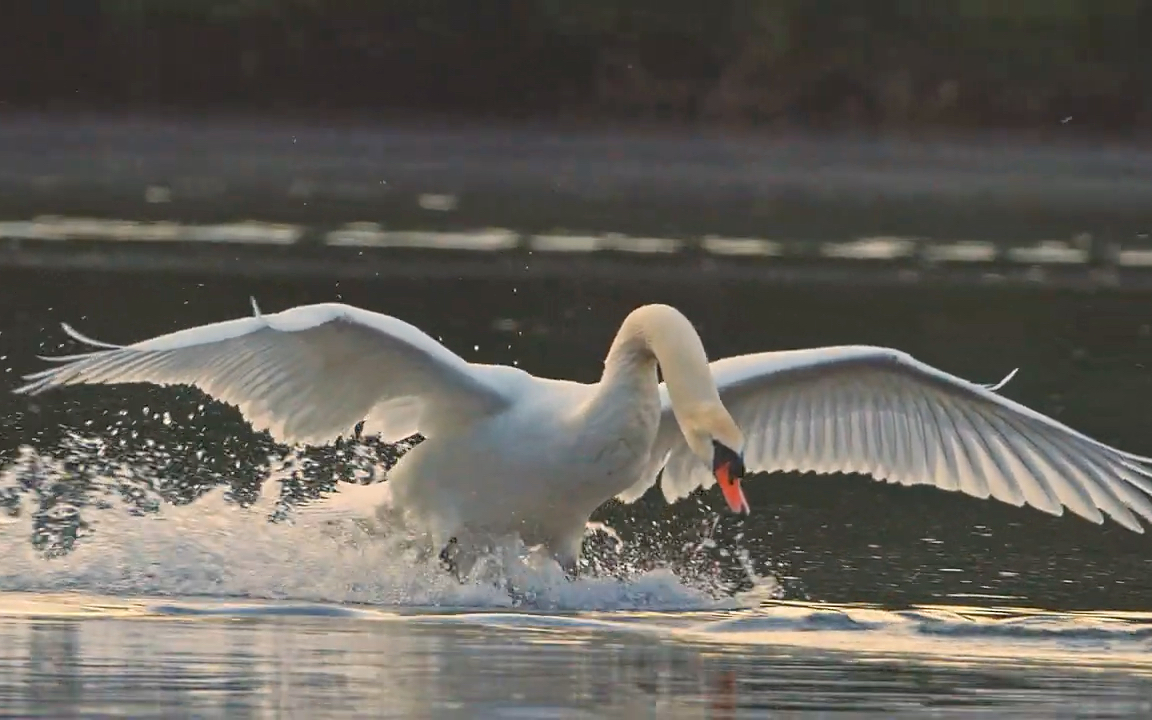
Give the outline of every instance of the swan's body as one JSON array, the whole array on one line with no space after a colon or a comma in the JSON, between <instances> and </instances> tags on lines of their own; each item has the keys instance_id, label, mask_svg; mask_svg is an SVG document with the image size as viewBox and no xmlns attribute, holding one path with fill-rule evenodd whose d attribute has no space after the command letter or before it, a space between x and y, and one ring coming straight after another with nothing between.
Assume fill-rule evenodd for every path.
<instances>
[{"instance_id":1,"label":"swan's body","mask_svg":"<svg viewBox=\"0 0 1152 720\"><path fill-rule=\"evenodd\" d=\"M193 385L240 408L253 425L286 442L324 443L365 421L364 431L394 442L417 433L427 438L402 458L383 485L348 486L318 506L325 512L371 515L381 500L445 545L451 539L469 557L494 538L515 533L528 545L541 544L566 568L574 568L589 515L608 498L634 501L652 485L661 471L664 496L671 501L719 481L732 510L748 511L739 483L745 460L752 471L855 472L906 485L926 484L1061 514L1065 506L1093 522L1102 522L1101 510L1131 530L1143 532L1136 515L1152 521L1152 460L1108 447L979 385L948 375L893 349L856 346L762 353L709 362L690 321L670 306L647 305L629 314L611 346L600 382L592 384L538 378L515 368L468 363L413 326L388 316L338 304L320 304L194 328L121 347L90 341L66 326L71 335L101 348L88 354L53 359L59 365L33 375L17 392L34 393L66 384L136 382ZM657 383L658 363L667 383Z\"/></svg>"},{"instance_id":2,"label":"swan's body","mask_svg":"<svg viewBox=\"0 0 1152 720\"><path fill-rule=\"evenodd\" d=\"M652 392L635 405L599 403L590 385L536 378L524 372L490 367L496 387L524 398L488 420L458 425L449 433L430 437L409 451L392 470L385 485L362 486L362 498L333 496L337 502L319 503L314 511L353 514L356 509L371 512L372 504L386 492L388 503L431 534L433 542L441 546L453 537L465 555L455 562L465 569L474 558L473 551L514 532L528 545L543 545L569 570L576 565L589 516L607 499L628 489L642 471L655 436L660 401L653 382Z\"/></svg>"}]
</instances>

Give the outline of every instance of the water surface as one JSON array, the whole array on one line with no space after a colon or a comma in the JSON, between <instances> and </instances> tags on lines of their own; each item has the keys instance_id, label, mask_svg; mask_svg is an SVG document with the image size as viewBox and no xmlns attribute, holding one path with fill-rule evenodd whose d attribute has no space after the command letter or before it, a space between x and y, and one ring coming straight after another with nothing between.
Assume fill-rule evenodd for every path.
<instances>
[{"instance_id":1,"label":"water surface","mask_svg":"<svg viewBox=\"0 0 1152 720\"><path fill-rule=\"evenodd\" d=\"M0 702L9 713L43 717L294 717L521 718L580 717L722 718L765 717L764 712L805 711L811 717L867 715L877 717L969 717L976 711L1001 717L1142 717L1152 710L1152 666L1145 653L1151 617L966 617L962 609L921 609L899 617L878 610L782 605L741 612L548 614L477 611L386 610L296 603L239 603L183 599L123 599L73 595L8 595L0 597ZM926 651L935 641L917 641L936 632L948 636L952 650ZM827 639L836 634L854 635L851 650ZM984 655L1000 644L1002 657Z\"/></svg>"}]
</instances>

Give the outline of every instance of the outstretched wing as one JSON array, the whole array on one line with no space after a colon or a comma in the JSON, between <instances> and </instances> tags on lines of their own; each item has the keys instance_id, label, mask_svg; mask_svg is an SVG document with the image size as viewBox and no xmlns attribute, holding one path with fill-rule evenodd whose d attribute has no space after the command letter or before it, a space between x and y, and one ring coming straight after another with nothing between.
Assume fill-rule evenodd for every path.
<instances>
[{"instance_id":1,"label":"outstretched wing","mask_svg":"<svg viewBox=\"0 0 1152 720\"><path fill-rule=\"evenodd\" d=\"M65 326L70 335L100 349L84 354L44 359L59 364L24 378L28 382L14 392L34 394L63 385L147 382L162 385L192 385L225 402L236 405L257 430L268 430L279 441L323 444L347 432L358 422L366 419L369 431L381 431L392 441L419 432L428 436L438 427L502 409L509 401L488 367L469 364L417 328L396 318L335 303L301 306L275 314L255 316L196 327L122 347L94 341Z\"/></svg>"},{"instance_id":2,"label":"outstretched wing","mask_svg":"<svg viewBox=\"0 0 1152 720\"><path fill-rule=\"evenodd\" d=\"M925 484L982 498L991 497L1018 506L1027 504L1056 516L1066 507L1097 524L1103 521L1101 510L1132 531L1144 532L1134 513L1152 522L1152 460L1111 448L995 392L1001 387L975 384L936 369L894 349L850 346L738 356L711 363L720 397L746 436L745 459L749 471L786 471L865 474L882 481L911 485ZM715 482L712 476L684 443L666 400L649 477L620 497L631 501L647 490L662 467L661 488L669 502Z\"/></svg>"}]
</instances>

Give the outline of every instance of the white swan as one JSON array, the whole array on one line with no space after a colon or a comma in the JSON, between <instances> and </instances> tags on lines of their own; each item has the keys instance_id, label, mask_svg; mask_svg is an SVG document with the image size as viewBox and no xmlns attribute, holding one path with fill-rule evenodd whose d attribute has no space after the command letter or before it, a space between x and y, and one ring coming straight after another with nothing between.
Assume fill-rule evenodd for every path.
<instances>
[{"instance_id":1,"label":"white swan","mask_svg":"<svg viewBox=\"0 0 1152 720\"><path fill-rule=\"evenodd\" d=\"M608 352L600 382L593 384L538 378L516 368L468 363L413 326L395 318L340 304L318 304L262 316L254 304L255 316L193 328L122 347L98 343L65 326L71 336L100 348L90 353L46 359L60 364L29 376L16 392L33 394L68 384L138 382L193 385L239 408L254 426L285 442L325 443L365 421L365 431L395 442L418 432L427 439L401 458L384 485L352 486L330 497L329 510L367 514L385 497L444 548L454 540L462 573L494 537L517 533L527 545L542 544L565 569L573 573L589 515L609 498L633 502L653 484L662 469L662 491L669 502L718 481L732 511L749 512L741 486L746 464L753 471L853 472L904 485L926 484L1060 515L1065 507L1098 524L1103 512L1133 531L1144 532L1134 514L1152 521L1152 460L1113 449L996 393L997 389L961 380L889 348L851 346L762 353L709 362L694 327L680 312L664 304L639 307L624 320ZM657 365L667 382L658 384Z\"/></svg>"}]
</instances>

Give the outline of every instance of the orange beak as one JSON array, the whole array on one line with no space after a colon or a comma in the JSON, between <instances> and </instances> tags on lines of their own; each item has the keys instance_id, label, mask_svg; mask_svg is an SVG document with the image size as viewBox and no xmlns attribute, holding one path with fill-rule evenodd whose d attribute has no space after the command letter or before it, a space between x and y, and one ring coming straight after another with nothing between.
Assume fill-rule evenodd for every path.
<instances>
[{"instance_id":1,"label":"orange beak","mask_svg":"<svg viewBox=\"0 0 1152 720\"><path fill-rule=\"evenodd\" d=\"M741 486L741 481L743 474L742 462L729 461L718 463L714 469L714 476L731 511L738 514L750 514L750 508Z\"/></svg>"}]
</instances>

